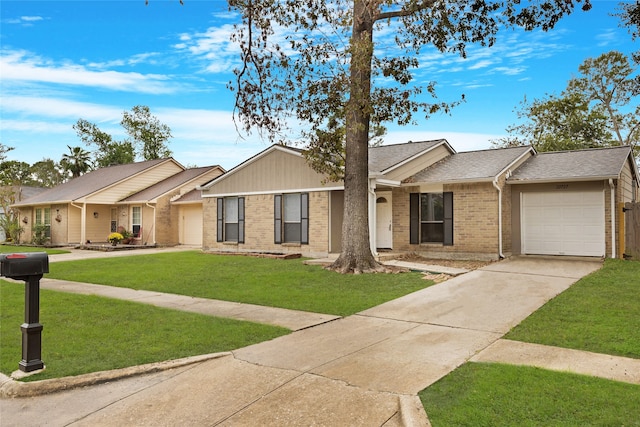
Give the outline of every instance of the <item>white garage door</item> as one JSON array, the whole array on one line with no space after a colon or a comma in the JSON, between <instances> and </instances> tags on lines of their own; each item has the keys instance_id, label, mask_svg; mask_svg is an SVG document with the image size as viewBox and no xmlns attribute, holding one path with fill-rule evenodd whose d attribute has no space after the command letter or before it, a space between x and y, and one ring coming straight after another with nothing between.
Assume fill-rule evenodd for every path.
<instances>
[{"instance_id":1,"label":"white garage door","mask_svg":"<svg viewBox=\"0 0 640 427\"><path fill-rule=\"evenodd\" d=\"M604 193L600 191L570 192L557 191L559 192L540 192L522 193L521 225L522 235L522 254L528 254L594 256L605 256L605 226Z\"/></svg>"},{"instance_id":2,"label":"white garage door","mask_svg":"<svg viewBox=\"0 0 640 427\"><path fill-rule=\"evenodd\" d=\"M202 206L184 206L181 208L180 219L180 244L202 246L203 232L203 225Z\"/></svg>"}]
</instances>

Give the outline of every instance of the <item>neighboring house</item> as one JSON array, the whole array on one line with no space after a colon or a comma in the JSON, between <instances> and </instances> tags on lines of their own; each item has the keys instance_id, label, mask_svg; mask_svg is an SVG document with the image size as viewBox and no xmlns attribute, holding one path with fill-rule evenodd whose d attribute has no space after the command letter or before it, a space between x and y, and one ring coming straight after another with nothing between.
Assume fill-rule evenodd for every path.
<instances>
[{"instance_id":1,"label":"neighboring house","mask_svg":"<svg viewBox=\"0 0 640 427\"><path fill-rule=\"evenodd\" d=\"M12 192L14 200L18 201L34 196L42 192L47 190L47 188L40 187L22 186L10 186L6 187L2 187L2 193L6 192L7 198ZM0 242L4 242L7 238L5 234L5 230L0 227ZM0 218L4 219L6 215L3 208L0 206ZM8 198L7 201L12 200Z\"/></svg>"},{"instance_id":2,"label":"neighboring house","mask_svg":"<svg viewBox=\"0 0 640 427\"><path fill-rule=\"evenodd\" d=\"M445 139L375 147L369 149L369 216L371 248L376 255L382 250L418 253L430 257L496 259L513 254L541 254L603 256L616 256L617 228L620 213L614 209L617 203L637 200L639 179L630 147L538 154L530 146L457 153ZM310 256L322 256L340 252L344 197L343 182L330 182L309 167L300 150L280 145L274 145L202 186L204 224L202 249L214 251L300 253ZM611 211L616 211L612 222Z\"/></svg>"},{"instance_id":3,"label":"neighboring house","mask_svg":"<svg viewBox=\"0 0 640 427\"><path fill-rule=\"evenodd\" d=\"M179 234L180 225L179 206L173 207L170 202L225 172L219 165L203 168L186 169L172 158L167 158L102 168L83 175L35 196L16 203L11 207L20 210L20 217L27 220L24 226L23 240L29 241L35 224L46 225L50 243L56 245L106 242L108 234L122 227L134 233L136 244L148 244L173 245L180 243ZM200 223L192 225L196 228L201 227Z\"/></svg>"}]
</instances>

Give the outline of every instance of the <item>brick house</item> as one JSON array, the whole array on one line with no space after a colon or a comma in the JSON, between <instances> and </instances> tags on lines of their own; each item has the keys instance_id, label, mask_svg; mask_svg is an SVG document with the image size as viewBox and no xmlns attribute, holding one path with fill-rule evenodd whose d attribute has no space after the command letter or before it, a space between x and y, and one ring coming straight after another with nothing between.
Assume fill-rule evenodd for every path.
<instances>
[{"instance_id":1,"label":"brick house","mask_svg":"<svg viewBox=\"0 0 640 427\"><path fill-rule=\"evenodd\" d=\"M14 204L12 208L19 210L23 223L23 241L31 241L34 224L43 224L46 228L50 244L55 245L94 243L107 243L107 235L121 227L133 233L135 244L177 245L182 243L202 245L202 199L190 197L190 191L225 172L220 166L187 169L172 158L167 158L102 168L88 173ZM192 211L197 211L200 215L193 215ZM187 209L192 214L186 215Z\"/></svg>"},{"instance_id":2,"label":"brick house","mask_svg":"<svg viewBox=\"0 0 640 427\"><path fill-rule=\"evenodd\" d=\"M638 171L630 147L622 147L539 154L530 146L457 153L444 139L374 147L369 148L369 214L371 249L376 255L383 251L414 252L430 257L496 259L513 254L543 254L616 257L620 216L617 204L638 199ZM213 251L299 253L309 256L322 256L340 252L344 196L343 182L330 182L308 166L300 150L280 145L274 145L202 186L203 214L203 249Z\"/></svg>"}]
</instances>

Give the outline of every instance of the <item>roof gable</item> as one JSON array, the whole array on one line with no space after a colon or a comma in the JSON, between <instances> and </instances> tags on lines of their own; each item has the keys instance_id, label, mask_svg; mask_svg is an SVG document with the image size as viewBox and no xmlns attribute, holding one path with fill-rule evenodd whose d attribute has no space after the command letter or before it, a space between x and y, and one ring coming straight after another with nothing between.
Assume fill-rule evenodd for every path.
<instances>
[{"instance_id":1,"label":"roof gable","mask_svg":"<svg viewBox=\"0 0 640 427\"><path fill-rule=\"evenodd\" d=\"M419 172L411 177L408 182L438 183L443 182L460 182L491 181L527 155L532 155L535 151L529 146L493 149L456 153L443 159L431 166Z\"/></svg>"},{"instance_id":2,"label":"roof gable","mask_svg":"<svg viewBox=\"0 0 640 427\"><path fill-rule=\"evenodd\" d=\"M618 178L625 164L632 154L631 147L627 146L614 147L568 151L548 152L540 153L528 160L519 168L513 174L507 181L512 183L563 181L579 181L609 179Z\"/></svg>"},{"instance_id":3,"label":"roof gable","mask_svg":"<svg viewBox=\"0 0 640 427\"><path fill-rule=\"evenodd\" d=\"M224 174L224 169L217 165L211 166L187 169L161 181L122 200L122 202L145 202L154 200L168 193L176 190L192 182L194 188L203 182L197 182L198 178L206 177L210 179L210 173L219 169L219 175Z\"/></svg>"},{"instance_id":4,"label":"roof gable","mask_svg":"<svg viewBox=\"0 0 640 427\"><path fill-rule=\"evenodd\" d=\"M166 159L158 159L103 168L90 172L27 199L15 204L15 206L23 206L40 204L65 203L84 198L137 175L165 163L173 162L181 168L184 168L171 158Z\"/></svg>"},{"instance_id":5,"label":"roof gable","mask_svg":"<svg viewBox=\"0 0 640 427\"><path fill-rule=\"evenodd\" d=\"M369 174L381 174L386 173L393 169L398 167L435 148L442 145L446 145L452 154L456 152L448 143L444 138L438 140L434 140L418 142L412 142L397 144L370 147L368 151L369 157L368 164Z\"/></svg>"}]
</instances>

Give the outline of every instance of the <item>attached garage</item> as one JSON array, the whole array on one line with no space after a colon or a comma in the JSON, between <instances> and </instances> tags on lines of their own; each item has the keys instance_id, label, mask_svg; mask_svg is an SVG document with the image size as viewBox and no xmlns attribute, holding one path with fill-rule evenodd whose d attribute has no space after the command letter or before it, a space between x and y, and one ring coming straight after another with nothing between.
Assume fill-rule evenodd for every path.
<instances>
[{"instance_id":1,"label":"attached garage","mask_svg":"<svg viewBox=\"0 0 640 427\"><path fill-rule=\"evenodd\" d=\"M561 191L525 192L521 193L521 254L556 255L592 256L600 257L605 255L605 199L603 190L595 191Z\"/></svg>"}]
</instances>

